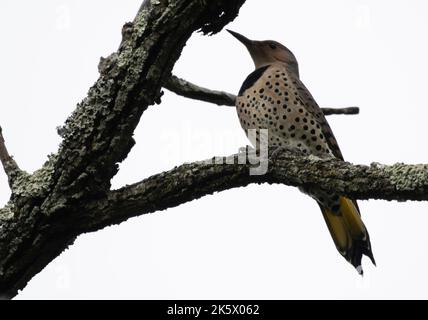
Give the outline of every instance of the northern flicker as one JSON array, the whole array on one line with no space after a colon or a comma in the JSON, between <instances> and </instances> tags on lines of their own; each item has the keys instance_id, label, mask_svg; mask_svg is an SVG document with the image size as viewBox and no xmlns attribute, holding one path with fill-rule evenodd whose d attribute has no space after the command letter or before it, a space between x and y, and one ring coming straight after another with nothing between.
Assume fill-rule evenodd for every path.
<instances>
[{"instance_id":1,"label":"northern flicker","mask_svg":"<svg viewBox=\"0 0 428 320\"><path fill-rule=\"evenodd\" d=\"M309 91L300 80L298 63L293 53L283 45L275 41L253 41L235 32L227 30L237 39L247 47L255 65L255 71L250 74L243 83L236 101L236 108L241 125L247 134L250 129L257 130L268 129L268 148L296 148L305 154L311 154L320 158L329 158L333 157L344 160L332 131L323 113ZM354 266L359 273L363 273L361 262L363 254L369 257L375 265L375 261L371 248L369 235L360 215L359 209L356 201L336 194L331 194L318 188L301 188L301 190L317 201L337 249L344 258Z\"/></svg>"}]
</instances>

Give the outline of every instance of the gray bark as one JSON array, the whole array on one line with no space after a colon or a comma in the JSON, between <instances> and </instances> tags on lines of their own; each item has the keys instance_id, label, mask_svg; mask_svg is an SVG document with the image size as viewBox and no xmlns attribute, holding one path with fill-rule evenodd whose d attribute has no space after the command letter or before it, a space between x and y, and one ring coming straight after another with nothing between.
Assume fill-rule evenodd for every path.
<instances>
[{"instance_id":1,"label":"gray bark","mask_svg":"<svg viewBox=\"0 0 428 320\"><path fill-rule=\"evenodd\" d=\"M219 0L213 1L191 0L145 0L134 21L125 25L123 29L123 39L119 50L100 62L100 77L80 104L59 131L63 139L59 149L40 170L31 175L23 173L15 175L11 182L12 196L7 206L0 211L0 296L11 299L36 274L65 249L81 232L78 224L94 214L86 210L87 202L97 199L101 202L109 196L110 180L118 171L118 164L124 160L134 144L132 136L141 116L148 106L160 101L162 84L167 79L186 42L194 31L199 30L205 34L215 33L236 17L244 0Z\"/></svg>"},{"instance_id":2,"label":"gray bark","mask_svg":"<svg viewBox=\"0 0 428 320\"><path fill-rule=\"evenodd\" d=\"M72 243L78 235L124 221L134 216L166 209L217 192L254 183L280 183L295 186L321 186L356 199L428 200L428 165L356 166L337 160L321 160L285 152L269 162L269 169L266 175L254 176L249 174L250 164L209 164L202 161L184 165L118 190L111 190L110 180L118 171L118 164L126 158L134 143L132 135L143 113L151 104L160 103L162 85L170 79L172 69L186 42L194 31L199 30L205 34L216 33L236 17L245 0L219 0L213 1L191 0L145 0L133 23L127 23L123 29L123 39L117 52L99 62L100 77L83 100L58 132L63 139L58 152L50 157L43 167L31 175L21 170L8 152L0 129L0 159L8 176L12 193L9 203L0 210L0 297L11 298L35 275Z\"/></svg>"}]
</instances>

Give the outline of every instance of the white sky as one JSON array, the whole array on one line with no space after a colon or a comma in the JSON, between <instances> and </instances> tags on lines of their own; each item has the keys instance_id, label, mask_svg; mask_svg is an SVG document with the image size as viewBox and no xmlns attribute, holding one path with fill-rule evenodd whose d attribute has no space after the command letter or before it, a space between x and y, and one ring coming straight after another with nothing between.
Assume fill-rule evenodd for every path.
<instances>
[{"instance_id":1,"label":"white sky","mask_svg":"<svg viewBox=\"0 0 428 320\"><path fill-rule=\"evenodd\" d=\"M426 203L402 203L379 201L361 201L360 205L365 223L370 232L377 268L364 259L365 278L361 279L350 265L337 253L316 203L292 187L262 185L232 190L211 196L163 212L132 219L120 225L79 237L75 243L30 282L17 299L118 298L160 299L215 298L230 299L348 298L427 298L428 278L428 216ZM328 118L346 159L354 163L428 163L426 146L428 109L425 102L428 68L427 55L428 5L426 1L288 0L248 0L237 20L227 27L255 39L274 39L288 46L296 55L300 63L301 77L320 105L336 107L358 105L362 111L360 116L337 116ZM2 0L0 4L0 38L3 46L0 55L0 121L10 150L24 170L33 171L42 165L48 154L56 151L59 141L55 128L61 125L97 78L97 66L100 56L106 56L118 48L122 24L133 19L141 1L71 0L20 1ZM151 107L144 115L135 135L137 143L113 182L114 187L138 181L152 174L167 170L184 162L231 154L247 143L234 109L191 101L166 92L162 105ZM253 66L245 48L225 32L212 37L192 36L173 72L179 76L211 88L236 92ZM9 194L5 174L0 172L0 201L6 204Z\"/></svg>"}]
</instances>

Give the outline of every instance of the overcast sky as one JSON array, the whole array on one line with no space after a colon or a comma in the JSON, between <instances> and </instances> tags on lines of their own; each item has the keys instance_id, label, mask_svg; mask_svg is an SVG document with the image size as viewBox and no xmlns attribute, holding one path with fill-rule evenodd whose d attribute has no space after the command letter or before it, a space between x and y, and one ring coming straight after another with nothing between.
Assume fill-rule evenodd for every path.
<instances>
[{"instance_id":1,"label":"overcast sky","mask_svg":"<svg viewBox=\"0 0 428 320\"><path fill-rule=\"evenodd\" d=\"M373 267L367 259L363 260L365 275L363 279L336 251L318 207L314 201L291 187L261 185L227 191L161 212L132 219L120 225L78 237L77 241L34 278L17 298L22 299L69 298L194 299L381 298L428 298L428 203L360 201L362 215L369 232L378 267ZM300 64L301 78L321 106L337 107L358 105L362 110L359 116L333 116L328 119L346 159L354 163L428 163L427 138L428 11L428 2L421 0L406 1L308 0L248 0L237 19L227 27L254 39L274 39L284 44L294 52ZM2 45L0 56L0 121L9 149L24 170L32 172L43 164L48 154L56 152L60 140L54 129L63 123L97 78L97 66L100 56L106 56L118 48L122 23L133 20L142 0L67 0L22 1L2 0L0 4L0 37ZM186 162L232 154L247 143L234 109L184 99L166 91L162 104L146 111L135 133L136 144L113 181L115 189ZM193 35L174 70L175 74L204 86L236 93L254 65L244 48L225 31L213 37ZM0 172L0 202L6 203L9 196L6 176Z\"/></svg>"}]
</instances>

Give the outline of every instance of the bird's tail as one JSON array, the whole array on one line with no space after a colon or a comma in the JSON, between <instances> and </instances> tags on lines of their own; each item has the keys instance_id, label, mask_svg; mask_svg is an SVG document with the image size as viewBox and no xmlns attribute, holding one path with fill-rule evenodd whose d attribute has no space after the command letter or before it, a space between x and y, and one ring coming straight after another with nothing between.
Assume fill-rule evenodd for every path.
<instances>
[{"instance_id":1,"label":"bird's tail","mask_svg":"<svg viewBox=\"0 0 428 320\"><path fill-rule=\"evenodd\" d=\"M340 197L340 207L338 211L334 212L320 205L324 217L333 240L338 250L345 259L352 264L361 275L363 274L361 263L362 255L364 254L370 258L374 265L376 265L374 257L371 248L370 240L368 232L361 218L359 210L356 202L345 197Z\"/></svg>"}]
</instances>

